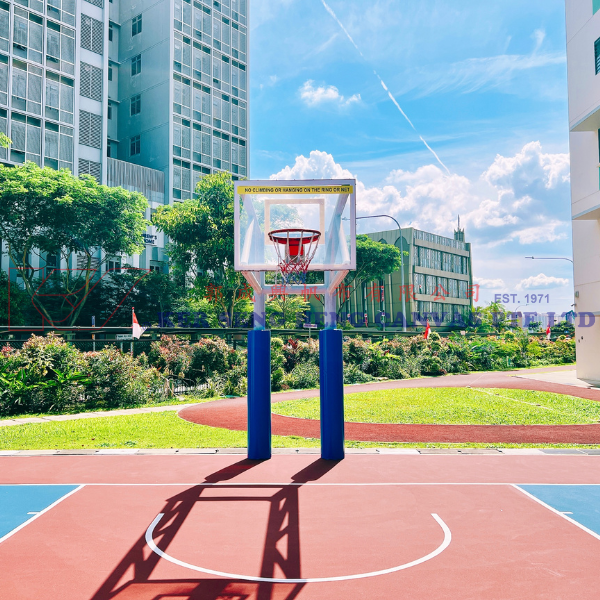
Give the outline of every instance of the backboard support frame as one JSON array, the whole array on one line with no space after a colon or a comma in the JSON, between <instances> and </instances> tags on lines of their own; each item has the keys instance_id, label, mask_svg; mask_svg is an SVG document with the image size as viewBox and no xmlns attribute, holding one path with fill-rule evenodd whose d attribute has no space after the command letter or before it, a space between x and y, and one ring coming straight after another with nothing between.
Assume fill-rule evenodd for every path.
<instances>
[{"instance_id":1,"label":"backboard support frame","mask_svg":"<svg viewBox=\"0 0 600 600\"><path fill-rule=\"evenodd\" d=\"M302 206L311 205L318 207L318 228L322 234L319 244L323 249L321 261L310 264L308 271L325 271L325 284L310 284L311 292L325 295L327 304L327 296L332 295L349 271L356 269L356 183L354 179L330 180L270 180L236 181L234 205L235 214L234 233L235 257L235 269L243 273L256 295L268 295L273 286L265 283L264 273L268 271L275 272L280 269L275 261L270 263L250 260L262 243L268 244L268 230L271 226L271 206L285 204ZM306 294L306 285L287 285L281 293L290 294ZM262 197L263 222L261 230L261 216L257 212L251 197ZM241 231L242 210L249 222L246 231ZM325 205L329 200L330 214L326 216ZM335 263L336 257L344 261Z\"/></svg>"}]
</instances>

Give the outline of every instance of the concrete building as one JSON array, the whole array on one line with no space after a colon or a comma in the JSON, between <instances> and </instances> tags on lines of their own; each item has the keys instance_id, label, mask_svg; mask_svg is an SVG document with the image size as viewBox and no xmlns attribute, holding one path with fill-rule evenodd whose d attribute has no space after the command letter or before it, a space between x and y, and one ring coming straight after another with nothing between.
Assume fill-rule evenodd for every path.
<instances>
[{"instance_id":1,"label":"concrete building","mask_svg":"<svg viewBox=\"0 0 600 600\"><path fill-rule=\"evenodd\" d=\"M147 218L160 205L192 197L196 182L205 174L221 170L231 171L236 178L248 176L248 0L19 0L8 2L0 1L0 130L13 139L11 149L0 149L0 162L17 165L29 160L54 168L69 168L76 175L90 173L102 183L142 192L150 202ZM114 257L113 266L123 259L142 268L162 268L164 239L149 227L144 254L138 257ZM4 254L2 268L8 269L8 257Z\"/></svg>"},{"instance_id":2,"label":"concrete building","mask_svg":"<svg viewBox=\"0 0 600 600\"><path fill-rule=\"evenodd\" d=\"M566 0L567 55L568 77L572 208L575 308L576 313L586 312L595 314L596 324L586 327L576 318L577 377L588 382L600 382L600 320L600 217L600 180L599 176L600 150L600 2L596 0Z\"/></svg>"},{"instance_id":3,"label":"concrete building","mask_svg":"<svg viewBox=\"0 0 600 600\"><path fill-rule=\"evenodd\" d=\"M345 298L341 293L338 302L344 301L343 313L351 315L351 322L358 324L366 323L370 326L381 322L381 314L385 312L386 327L399 328L403 326L401 314L405 316L407 328L422 327L428 319L432 327L448 327L453 320L457 325L470 314L474 301L478 301L478 288L472 284L472 269L471 244L464 241L464 230L457 228L453 239L408 227L401 230L401 237L397 229L368 234L375 241L394 245L406 253L403 259L403 272L399 270L378 281L363 282Z\"/></svg>"}]
</instances>

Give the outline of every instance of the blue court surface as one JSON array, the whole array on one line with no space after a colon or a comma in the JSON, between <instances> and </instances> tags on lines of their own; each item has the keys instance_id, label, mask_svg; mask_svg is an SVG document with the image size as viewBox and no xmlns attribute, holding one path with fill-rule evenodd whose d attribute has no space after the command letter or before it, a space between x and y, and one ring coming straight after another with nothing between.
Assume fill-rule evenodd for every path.
<instances>
[{"instance_id":1,"label":"blue court surface","mask_svg":"<svg viewBox=\"0 0 600 600\"><path fill-rule=\"evenodd\" d=\"M0 540L9 533L47 509L78 487L71 485L0 485Z\"/></svg>"},{"instance_id":2,"label":"blue court surface","mask_svg":"<svg viewBox=\"0 0 600 600\"><path fill-rule=\"evenodd\" d=\"M519 485L519 487L550 507L572 519L600 536L600 485Z\"/></svg>"}]
</instances>

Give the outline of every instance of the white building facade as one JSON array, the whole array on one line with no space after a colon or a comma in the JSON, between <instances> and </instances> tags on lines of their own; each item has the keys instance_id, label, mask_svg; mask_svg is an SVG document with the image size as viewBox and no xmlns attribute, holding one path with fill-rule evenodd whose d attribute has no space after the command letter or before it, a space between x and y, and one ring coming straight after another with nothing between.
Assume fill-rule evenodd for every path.
<instances>
[{"instance_id":1,"label":"white building facade","mask_svg":"<svg viewBox=\"0 0 600 600\"><path fill-rule=\"evenodd\" d=\"M576 318L577 362L577 377L590 382L600 382L600 135L600 0L566 0L567 47L571 173L575 306L576 313L593 313L596 323L590 327L590 319Z\"/></svg>"},{"instance_id":2,"label":"white building facade","mask_svg":"<svg viewBox=\"0 0 600 600\"><path fill-rule=\"evenodd\" d=\"M0 163L16 165L32 160L41 166L70 169L74 175L91 174L101 183L142 192L149 200L148 219L158 206L193 197L195 185L203 175L222 170L231 171L235 179L248 176L248 0L0 0L0 130L13 140L9 150L0 148ZM147 249L138 257L114 257L113 265L125 260L137 267L164 269L164 238L150 227L145 237ZM0 254L0 267L7 271L10 265L6 252ZM33 268L44 268L43 258L36 258Z\"/></svg>"}]
</instances>

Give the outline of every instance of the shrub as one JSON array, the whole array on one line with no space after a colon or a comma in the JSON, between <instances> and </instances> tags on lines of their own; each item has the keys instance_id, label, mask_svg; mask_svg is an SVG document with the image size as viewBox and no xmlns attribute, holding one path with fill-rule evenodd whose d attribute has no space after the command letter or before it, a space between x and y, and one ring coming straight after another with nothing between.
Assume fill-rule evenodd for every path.
<instances>
[{"instance_id":1,"label":"shrub","mask_svg":"<svg viewBox=\"0 0 600 600\"><path fill-rule=\"evenodd\" d=\"M421 364L421 370L423 374L428 375L442 375L447 372L443 369L442 363L439 357L435 356L429 356L424 358Z\"/></svg>"},{"instance_id":2,"label":"shrub","mask_svg":"<svg viewBox=\"0 0 600 600\"><path fill-rule=\"evenodd\" d=\"M289 374L285 379L285 383L292 389L308 389L317 388L319 385L319 368L314 363L303 363L297 365Z\"/></svg>"},{"instance_id":3,"label":"shrub","mask_svg":"<svg viewBox=\"0 0 600 600\"><path fill-rule=\"evenodd\" d=\"M186 376L196 381L203 383L215 375L223 375L233 366L243 366L244 361L236 352L229 347L225 341L219 338L204 338L199 341L190 347L191 359L190 369Z\"/></svg>"},{"instance_id":4,"label":"shrub","mask_svg":"<svg viewBox=\"0 0 600 600\"><path fill-rule=\"evenodd\" d=\"M114 347L108 347L99 352L85 354L87 362L87 373L92 382L86 391L86 407L111 408L148 403L162 400L168 393L166 378L155 368L145 367L127 353L123 353Z\"/></svg>"},{"instance_id":5,"label":"shrub","mask_svg":"<svg viewBox=\"0 0 600 600\"><path fill-rule=\"evenodd\" d=\"M356 365L352 364L348 365L345 365L343 372L344 384L368 383L369 382L376 381L374 377L361 371Z\"/></svg>"}]
</instances>

